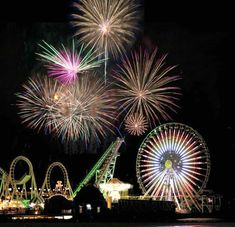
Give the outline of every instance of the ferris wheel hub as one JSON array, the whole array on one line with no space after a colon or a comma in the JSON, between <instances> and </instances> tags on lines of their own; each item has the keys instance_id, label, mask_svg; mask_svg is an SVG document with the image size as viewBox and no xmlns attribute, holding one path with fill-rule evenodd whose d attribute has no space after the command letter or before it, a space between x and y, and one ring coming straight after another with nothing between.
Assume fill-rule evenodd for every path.
<instances>
[{"instance_id":1,"label":"ferris wheel hub","mask_svg":"<svg viewBox=\"0 0 235 227\"><path fill-rule=\"evenodd\" d=\"M171 169L172 167L172 161L168 159L167 161L166 159L165 165L166 170L167 169Z\"/></svg>"}]
</instances>

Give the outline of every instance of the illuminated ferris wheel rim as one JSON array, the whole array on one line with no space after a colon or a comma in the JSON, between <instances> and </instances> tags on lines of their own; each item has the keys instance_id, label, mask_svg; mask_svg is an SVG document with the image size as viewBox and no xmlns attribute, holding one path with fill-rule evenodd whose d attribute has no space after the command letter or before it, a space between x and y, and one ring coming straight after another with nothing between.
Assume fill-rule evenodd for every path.
<instances>
[{"instance_id":1,"label":"illuminated ferris wheel rim","mask_svg":"<svg viewBox=\"0 0 235 227\"><path fill-rule=\"evenodd\" d=\"M195 130L191 127L181 123L171 122L169 123L163 124L157 127L150 132L142 142L137 155L136 166L137 179L140 187L143 193L147 193L146 180L146 175L155 173L154 172L153 168L157 169L157 167L153 167L153 162L162 160L163 162L158 169L158 171L166 171L170 172L175 173L176 167L182 170L182 162L180 163L181 156L175 151L176 146L172 146L170 150L166 145L174 143L176 141L165 143L164 140L175 140L170 131L171 138L169 139L167 134L169 129L177 130L177 132L183 131L181 133L193 143L198 143L201 149L199 151L197 155L201 153L203 154L202 158L204 162L199 161L195 163L196 168L198 168L198 172L194 171L194 173L204 175L197 190L193 189L196 194L196 192L200 193L205 187L208 181L209 176L210 172L210 157L208 149L206 144L204 140L200 134ZM153 152L153 155L150 151L146 151L146 147L151 146L161 150L159 155L159 150ZM158 141L163 148L159 147L160 145L153 146L153 139L155 143L159 139L163 140L162 144ZM196 186L195 182L187 176L185 177L190 181ZM189 171L193 173L192 168L192 163L191 166L187 165L186 168L191 168ZM151 171L143 170L144 166L151 169ZM197 167L196 165L203 165L206 167ZM199 173L203 168L203 174ZM165 138L161 135L164 133L165 134ZM200 156L195 158L200 159ZM198 179L197 176L193 178ZM148 148L150 150L154 148ZM146 164L140 164L144 162ZM149 157L150 161L147 160Z\"/></svg>"}]
</instances>

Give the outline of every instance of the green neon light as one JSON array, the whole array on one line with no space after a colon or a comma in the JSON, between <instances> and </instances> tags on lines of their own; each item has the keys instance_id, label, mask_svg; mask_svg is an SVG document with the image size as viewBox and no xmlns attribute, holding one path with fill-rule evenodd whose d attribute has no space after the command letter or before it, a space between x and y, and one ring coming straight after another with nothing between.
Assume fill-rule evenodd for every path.
<instances>
[{"instance_id":1,"label":"green neon light","mask_svg":"<svg viewBox=\"0 0 235 227\"><path fill-rule=\"evenodd\" d=\"M81 188L87 185L87 184L95 174L96 172L101 166L108 156L120 141L123 141L119 139L121 138L117 138L117 140L111 144L101 157L94 166L89 172L86 176L78 185L73 193L73 198L76 197L77 193L81 190Z\"/></svg>"}]
</instances>

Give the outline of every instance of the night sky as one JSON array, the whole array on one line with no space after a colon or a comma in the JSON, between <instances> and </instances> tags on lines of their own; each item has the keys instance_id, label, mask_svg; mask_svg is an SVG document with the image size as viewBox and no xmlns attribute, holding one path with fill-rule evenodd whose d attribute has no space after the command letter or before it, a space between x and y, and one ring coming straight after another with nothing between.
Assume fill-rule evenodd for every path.
<instances>
[{"instance_id":1,"label":"night sky","mask_svg":"<svg viewBox=\"0 0 235 227\"><path fill-rule=\"evenodd\" d=\"M172 9L156 7L149 2L145 6L145 18L142 31L138 37L138 42L150 48L157 46L160 54L169 53L166 61L168 65L178 65L175 72L182 76L180 83L183 95L179 103L180 107L177 113L172 115L174 121L189 125L200 133L209 147L211 158L211 175L207 187L225 196L235 194L235 189L231 182L234 177L233 158L235 150L234 99L234 88L233 84L235 51L234 44L234 29L228 16L222 19L216 17L217 10L208 15L206 9L198 6L189 6L198 8L202 11L191 14L190 10L178 10L172 5ZM0 98L1 104L0 115L1 135L0 139L1 149L0 167L8 171L11 161L18 155L25 155L32 161L37 181L40 186L48 165L54 161L61 161L67 167L72 184L77 184L80 180L92 166L92 162L96 160L106 148L110 141L106 139L100 147L91 145L86 153L83 148L79 148L79 154L65 155L65 145L50 136L26 128L21 124L17 113L15 93L20 91L21 86L38 66L38 62L34 53L38 50L37 43L43 39L55 42L66 42L73 34L73 30L69 24L69 16L71 9L66 1L61 1L57 7L38 1L27 9L23 4L17 11L17 5L14 6L14 13L8 13L12 6L3 7L1 16L3 21L0 25L0 65L1 69L0 84ZM138 148L146 135L138 138L126 135L125 144L121 149L121 155L117 160L115 175L122 180L135 184L134 192L139 193L135 175L135 160ZM181 21L174 22L180 17ZM189 21L195 19L193 23Z\"/></svg>"}]
</instances>

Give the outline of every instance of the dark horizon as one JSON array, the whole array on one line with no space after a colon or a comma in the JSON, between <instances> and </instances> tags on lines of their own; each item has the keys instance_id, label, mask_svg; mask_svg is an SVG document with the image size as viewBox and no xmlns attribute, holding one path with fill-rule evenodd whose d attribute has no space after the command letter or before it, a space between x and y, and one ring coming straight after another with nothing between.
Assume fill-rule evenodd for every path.
<instances>
[{"instance_id":1,"label":"dark horizon","mask_svg":"<svg viewBox=\"0 0 235 227\"><path fill-rule=\"evenodd\" d=\"M176 71L182 78L180 84L183 94L179 103L180 108L177 114L171 114L173 120L190 126L201 134L208 145L211 157L211 173L207 187L225 196L234 195L235 189L227 177L235 172L231 168L231 159L235 150L234 134L234 111L232 107L233 87L233 60L235 56L234 41L234 31L220 21L217 31L216 23L208 21L193 22L171 22L158 20L159 16L155 16L152 4L146 4L144 30L139 37L145 45L158 46L159 54L168 53L167 65L178 65ZM44 39L52 40L58 38L58 43L73 34L68 19L68 8L57 10L54 15L50 11L51 5L42 17L38 13L33 14L30 7L28 12L32 19L30 20L26 17L19 17L19 23L14 22L18 17L5 17L5 21L10 21L10 23L1 23L1 42L0 46L2 75L0 81L1 108L0 113L2 155L0 163L0 167L8 171L12 160L19 155L24 155L32 161L36 178L39 187L46 172L46 167L54 161L61 161L66 167L75 186L92 166L90 159L93 163L108 146L111 141L107 139L103 144L94 151L92 145L89 151L90 155L70 155L63 153L65 147L50 136L28 129L21 125L15 104L16 100L15 93L21 91L21 85L25 82L37 63L35 52L37 48L37 43ZM135 159L139 146L149 131L140 137L126 136L126 144L121 147L121 155L117 160L115 174L122 180L135 184L135 191L139 192L135 174Z\"/></svg>"}]
</instances>

